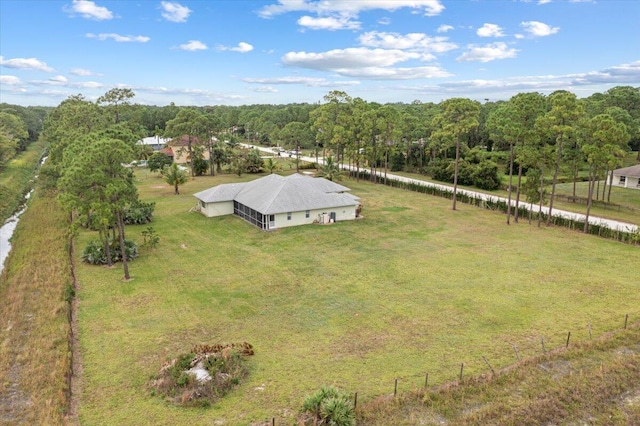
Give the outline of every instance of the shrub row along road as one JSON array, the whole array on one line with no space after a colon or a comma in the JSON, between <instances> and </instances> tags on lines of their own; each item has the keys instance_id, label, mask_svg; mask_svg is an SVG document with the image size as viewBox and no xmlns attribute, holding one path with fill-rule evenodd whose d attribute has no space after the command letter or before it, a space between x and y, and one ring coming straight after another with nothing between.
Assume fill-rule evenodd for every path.
<instances>
[{"instance_id":1,"label":"shrub row along road","mask_svg":"<svg viewBox=\"0 0 640 426\"><path fill-rule=\"evenodd\" d=\"M637 232L639 228L638 224L633 224L615 220L594 216L589 216L589 223L595 225L605 226L613 230L617 230L623 232ZM402 182L434 187L445 190L452 190L451 186L410 178L389 173L387 173L386 178ZM508 199L480 192L472 191L464 189L457 189L459 193L494 202L501 201L507 203ZM553 216L560 217L577 221L585 221L585 215L578 213L553 208ZM274 149L245 144L242 144L249 148L254 148L266 153L277 155L277 153ZM300 156L299 159L306 162L315 162L316 158ZM532 207L527 203L520 202L520 206L528 210ZM542 212L548 214L550 209L546 206L542 206ZM342 168L347 170L351 169L356 169L347 165L341 165ZM324 159L319 156L318 162L323 165ZM384 173L377 171L377 176L384 177ZM534 204L533 211L535 212L540 207ZM515 200L511 200L512 206L515 206Z\"/></svg>"}]
</instances>

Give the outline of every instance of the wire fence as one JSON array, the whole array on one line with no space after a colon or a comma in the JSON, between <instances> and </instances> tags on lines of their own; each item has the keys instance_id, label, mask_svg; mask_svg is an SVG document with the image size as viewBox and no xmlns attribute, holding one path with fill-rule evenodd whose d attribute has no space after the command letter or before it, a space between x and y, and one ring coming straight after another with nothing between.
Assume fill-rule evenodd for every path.
<instances>
[{"instance_id":1,"label":"wire fence","mask_svg":"<svg viewBox=\"0 0 640 426\"><path fill-rule=\"evenodd\" d=\"M437 375L427 370L413 374L399 376L388 383L389 391L383 394L368 394L357 389L349 390L356 412L361 401L366 401L378 398L387 399L394 398L403 392L409 392L421 389L435 392L442 387L451 385L464 386L467 378L473 384L473 379L485 375L496 376L525 362L546 354L554 354L581 343L590 342L595 339L592 323L587 323L584 329L569 331L565 333L555 332L547 334L541 334L534 338L506 340L496 343L501 354L500 358L505 360L506 353L513 360L509 363L497 362L487 355L482 355L439 363ZM274 416L269 419L259 423L253 423L252 426L262 426L291 425L292 417L284 417ZM610 330L602 330L597 334L602 336L615 331L626 330L632 319L626 313L620 320L620 326ZM567 368L563 364L555 365L551 362L543 362L543 357L538 367L552 374L560 373L556 369Z\"/></svg>"}]
</instances>

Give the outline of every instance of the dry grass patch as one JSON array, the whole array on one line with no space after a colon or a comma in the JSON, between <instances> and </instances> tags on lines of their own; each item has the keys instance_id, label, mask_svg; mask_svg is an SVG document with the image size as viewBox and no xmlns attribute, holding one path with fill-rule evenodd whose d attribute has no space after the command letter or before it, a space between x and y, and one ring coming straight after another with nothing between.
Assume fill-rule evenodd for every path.
<instances>
[{"instance_id":1,"label":"dry grass patch","mask_svg":"<svg viewBox=\"0 0 640 426\"><path fill-rule=\"evenodd\" d=\"M70 283L68 256L65 248L66 234L65 217L54 200L38 193L32 199L17 228L12 241L13 249L7 259L5 270L0 278L0 397L0 423L29 425L36 424L62 424L67 407L68 377L70 365L68 306L64 299L66 286Z\"/></svg>"}]
</instances>

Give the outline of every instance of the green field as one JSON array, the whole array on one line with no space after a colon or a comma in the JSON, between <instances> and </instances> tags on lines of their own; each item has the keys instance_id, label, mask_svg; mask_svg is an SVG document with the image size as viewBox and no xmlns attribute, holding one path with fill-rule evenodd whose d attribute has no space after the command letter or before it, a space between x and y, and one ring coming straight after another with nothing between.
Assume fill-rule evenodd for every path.
<instances>
[{"instance_id":1,"label":"green field","mask_svg":"<svg viewBox=\"0 0 640 426\"><path fill-rule=\"evenodd\" d=\"M157 175L138 170L140 199L157 202L153 226L162 239L156 249L146 250L130 265L133 281L122 282L122 267L106 268L78 264L80 335L83 369L79 416L80 424L149 425L200 424L243 424L275 418L292 420L306 395L329 383L358 394L362 402L393 392L394 378L399 380L399 392L422 385L426 371L433 385L457 379L461 362L468 376L486 372L485 356L496 369L514 362L514 343L524 357L540 353L540 336L548 348L563 346L568 330L575 341L588 338L587 324L591 324L594 336L620 326L626 313L636 319L640 313L640 288L638 282L640 249L564 229L531 226L525 223L505 226L503 215L462 204L454 213L449 200L348 180L341 182L362 198L364 219L327 226L306 226L265 233L235 217L209 218L189 211L195 204L193 193L217 184L239 180L237 176L199 177L183 186L179 197ZM251 373L245 382L209 409L181 409L149 394L148 383L166 360L188 351L195 343L251 342L257 353L249 359ZM147 226L128 227L128 238L143 242L140 234ZM78 242L78 253L96 234L82 233Z\"/></svg>"}]
</instances>

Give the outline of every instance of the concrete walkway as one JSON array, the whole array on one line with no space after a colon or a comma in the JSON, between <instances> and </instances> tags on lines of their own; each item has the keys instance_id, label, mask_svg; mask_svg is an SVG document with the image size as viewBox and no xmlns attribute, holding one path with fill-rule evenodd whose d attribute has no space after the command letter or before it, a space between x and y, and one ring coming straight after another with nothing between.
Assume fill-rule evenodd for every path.
<instances>
[{"instance_id":1,"label":"concrete walkway","mask_svg":"<svg viewBox=\"0 0 640 426\"><path fill-rule=\"evenodd\" d=\"M595 225L605 226L610 229L625 232L637 232L640 227L636 224L628 223L599 217L590 215L589 219L589 223ZM429 182L422 180L387 173L385 178L402 182L410 183L452 191L454 187L447 185ZM464 194L485 200L494 202L501 201L506 203L509 199L488 194L459 188L457 193ZM552 212L553 216L580 221L584 221L587 215L554 208ZM241 144L249 148L254 148L266 153L272 153L277 159L277 154L273 149L245 144ZM316 162L315 158L310 157L300 156L300 160L307 162ZM520 202L520 207L529 210L530 204L526 203ZM542 212L548 214L549 210L548 206L542 206ZM538 212L539 206L534 204L532 212ZM318 157L318 163L323 165L323 157ZM341 165L343 169L349 170L349 166L345 165ZM384 177L384 172L377 172L378 176ZM515 208L515 199L510 202Z\"/></svg>"}]
</instances>

